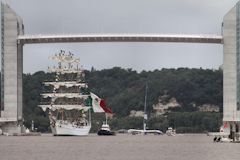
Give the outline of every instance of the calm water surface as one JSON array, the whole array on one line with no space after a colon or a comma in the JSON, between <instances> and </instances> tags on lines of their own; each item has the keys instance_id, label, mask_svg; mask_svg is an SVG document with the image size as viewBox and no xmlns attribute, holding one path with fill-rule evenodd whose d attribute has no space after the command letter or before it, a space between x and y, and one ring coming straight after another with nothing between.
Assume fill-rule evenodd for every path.
<instances>
[{"instance_id":1,"label":"calm water surface","mask_svg":"<svg viewBox=\"0 0 240 160\"><path fill-rule=\"evenodd\" d=\"M173 137L165 136L158 136L150 135L146 136L120 135L108 137L103 137L92 135L85 137L54 137L50 135L41 135L43 136L14 137L0 136L0 160L54 160L52 159L61 160L235 160L240 159L240 143L213 143L212 138L205 135L178 135Z\"/></svg>"}]
</instances>

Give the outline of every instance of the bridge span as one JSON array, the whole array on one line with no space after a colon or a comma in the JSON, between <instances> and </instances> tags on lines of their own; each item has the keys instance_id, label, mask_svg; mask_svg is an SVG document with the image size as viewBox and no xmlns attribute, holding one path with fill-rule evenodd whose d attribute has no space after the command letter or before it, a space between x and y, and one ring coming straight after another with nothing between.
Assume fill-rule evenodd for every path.
<instances>
[{"instance_id":1,"label":"bridge span","mask_svg":"<svg viewBox=\"0 0 240 160\"><path fill-rule=\"evenodd\" d=\"M63 35L57 34L59 35L19 35L17 39L19 44L24 44L45 43L57 43L78 42L172 42L191 43L211 43L222 44L223 42L223 38L222 36L214 35L200 35L170 34L79 34Z\"/></svg>"}]
</instances>

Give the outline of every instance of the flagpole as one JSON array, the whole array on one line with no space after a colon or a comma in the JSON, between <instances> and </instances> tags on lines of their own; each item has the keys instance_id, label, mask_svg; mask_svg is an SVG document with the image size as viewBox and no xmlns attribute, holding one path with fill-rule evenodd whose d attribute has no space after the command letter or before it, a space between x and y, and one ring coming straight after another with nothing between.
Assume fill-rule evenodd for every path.
<instances>
[{"instance_id":1,"label":"flagpole","mask_svg":"<svg viewBox=\"0 0 240 160\"><path fill-rule=\"evenodd\" d=\"M89 121L91 127L91 107L89 110Z\"/></svg>"},{"instance_id":2,"label":"flagpole","mask_svg":"<svg viewBox=\"0 0 240 160\"><path fill-rule=\"evenodd\" d=\"M147 114L146 112L147 106L147 95L148 87L148 83L146 82L145 96L144 110L144 114L143 127L143 131L145 135L146 129Z\"/></svg>"},{"instance_id":3,"label":"flagpole","mask_svg":"<svg viewBox=\"0 0 240 160\"><path fill-rule=\"evenodd\" d=\"M105 118L106 120L105 121L107 125L107 113L105 113Z\"/></svg>"}]
</instances>

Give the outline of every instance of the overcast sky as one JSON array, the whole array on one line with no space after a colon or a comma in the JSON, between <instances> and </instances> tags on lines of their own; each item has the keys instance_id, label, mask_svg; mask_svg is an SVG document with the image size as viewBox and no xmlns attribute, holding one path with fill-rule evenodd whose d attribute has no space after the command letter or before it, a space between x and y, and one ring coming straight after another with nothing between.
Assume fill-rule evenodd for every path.
<instances>
[{"instance_id":1,"label":"overcast sky","mask_svg":"<svg viewBox=\"0 0 240 160\"><path fill-rule=\"evenodd\" d=\"M5 0L16 13L23 19L25 27L25 34L47 34L102 33L139 33L178 34L200 34L221 35L221 25L223 17L239 0ZM194 44L172 43L121 43L98 43L93 43L42 44L32 45L24 45L24 73L30 73L41 70L45 71L49 63L48 57L53 54L57 53L62 49L71 52L81 58L81 63L85 69L90 69L92 66L97 69L111 68L115 66L119 66L125 68L132 68L137 71L146 70L151 70L165 68L176 68L180 67L201 68L218 68L223 62L223 50L221 45L217 44Z\"/></svg>"}]
</instances>

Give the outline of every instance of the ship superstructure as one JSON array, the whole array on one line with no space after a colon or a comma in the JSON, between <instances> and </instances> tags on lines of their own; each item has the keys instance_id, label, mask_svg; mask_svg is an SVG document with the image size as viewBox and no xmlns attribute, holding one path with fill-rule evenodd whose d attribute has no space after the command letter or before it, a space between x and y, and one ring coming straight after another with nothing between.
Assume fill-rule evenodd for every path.
<instances>
[{"instance_id":1,"label":"ship superstructure","mask_svg":"<svg viewBox=\"0 0 240 160\"><path fill-rule=\"evenodd\" d=\"M50 125L53 135L74 135L79 136L84 135L88 135L91 127L91 115L90 110L92 101L91 100L90 94L87 83L85 81L85 76L84 71L80 65L80 59L75 57L71 52L67 53L61 50L60 53L53 55L50 59L57 62L57 66L49 67L48 70L49 73L55 74L55 79L52 81L44 82L44 91L42 94L42 101L40 106L43 110L48 112L50 121Z\"/></svg>"}]
</instances>

